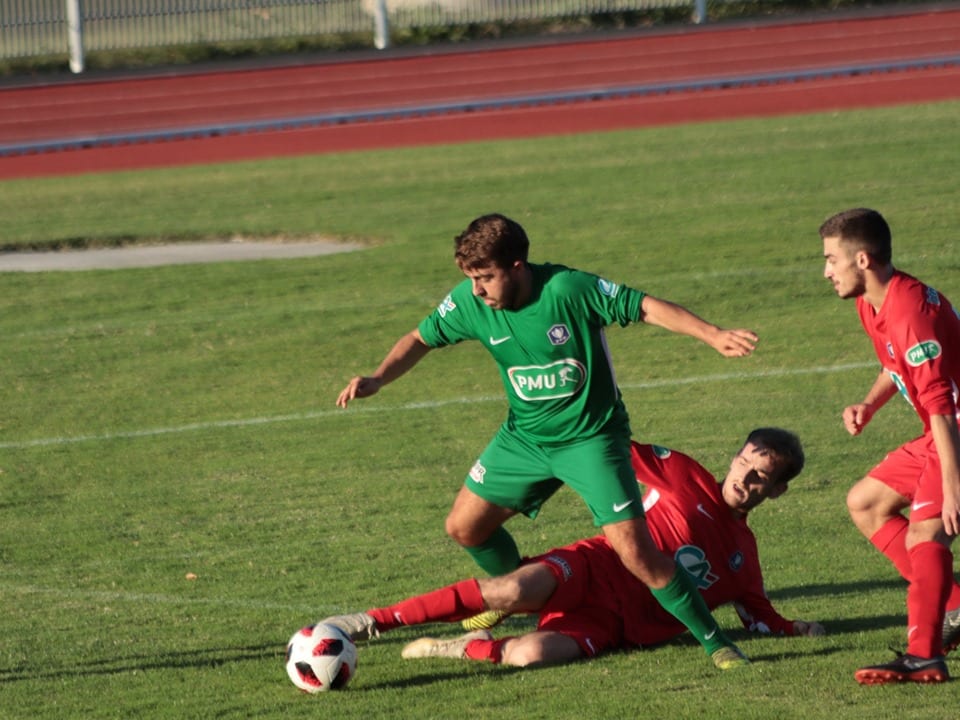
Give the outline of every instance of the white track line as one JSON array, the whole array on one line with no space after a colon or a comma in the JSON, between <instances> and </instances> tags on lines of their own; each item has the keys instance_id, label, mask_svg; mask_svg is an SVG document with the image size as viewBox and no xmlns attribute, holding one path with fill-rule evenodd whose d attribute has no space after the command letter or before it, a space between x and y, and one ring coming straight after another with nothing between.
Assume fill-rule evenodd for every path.
<instances>
[{"instance_id":1,"label":"white track line","mask_svg":"<svg viewBox=\"0 0 960 720\"><path fill-rule=\"evenodd\" d=\"M0 442L0 449L11 450L92 442L106 442L124 439L132 439L224 428L244 427L321 419L340 415L343 410L324 410L285 415L196 423L178 426L125 431L96 435L54 437ZM666 379L647 382L620 384L621 390L648 389L685 385L818 374L828 374L877 367L876 363L861 362L847 364L795 369L772 370L749 373L740 372ZM453 405L464 405L503 401L503 395L492 396L464 397L444 400L410 403L393 407L362 405L350 412L374 412L378 413L433 409Z\"/></svg>"}]
</instances>

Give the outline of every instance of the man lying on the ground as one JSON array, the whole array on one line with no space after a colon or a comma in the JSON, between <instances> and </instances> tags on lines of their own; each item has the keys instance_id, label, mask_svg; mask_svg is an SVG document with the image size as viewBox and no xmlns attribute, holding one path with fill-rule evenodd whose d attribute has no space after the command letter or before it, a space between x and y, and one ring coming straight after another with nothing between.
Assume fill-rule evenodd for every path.
<instances>
[{"instance_id":1,"label":"man lying on the ground","mask_svg":"<svg viewBox=\"0 0 960 720\"><path fill-rule=\"evenodd\" d=\"M655 601L647 587L626 570L602 534L528 559L517 570L502 576L466 580L386 606L359 613L329 617L322 621L340 627L356 640L371 638L398 627L436 622L457 622L488 610L499 610L504 614L539 613L538 629L522 635L495 639L487 629L449 639L421 638L410 643L401 651L404 658L447 657L484 660L516 666L565 662L619 648L656 645L682 634L687 629ZM745 628L768 634L821 636L825 629L817 622L784 619L773 607L765 593L755 537L745 521L749 512L766 499L780 497L803 468L805 454L796 435L778 428L762 428L753 431L736 454L722 483L691 457L654 445L632 444L632 459L638 482L645 486L644 506L650 531L657 545L677 560L692 576L710 609L732 601Z\"/></svg>"}]
</instances>

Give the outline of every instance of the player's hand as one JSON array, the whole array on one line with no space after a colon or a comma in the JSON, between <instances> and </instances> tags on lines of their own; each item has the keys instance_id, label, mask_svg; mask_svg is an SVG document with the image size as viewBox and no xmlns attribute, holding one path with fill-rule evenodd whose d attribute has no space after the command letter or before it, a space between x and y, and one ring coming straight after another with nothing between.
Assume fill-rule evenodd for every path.
<instances>
[{"instance_id":1,"label":"player's hand","mask_svg":"<svg viewBox=\"0 0 960 720\"><path fill-rule=\"evenodd\" d=\"M960 488L955 491L945 491L944 494L941 517L944 525L944 530L950 537L954 537L960 534Z\"/></svg>"},{"instance_id":2,"label":"player's hand","mask_svg":"<svg viewBox=\"0 0 960 720\"><path fill-rule=\"evenodd\" d=\"M864 403L859 403L845 408L842 416L844 425L849 434L855 436L860 434L864 428L870 421L874 413L874 409L870 404Z\"/></svg>"},{"instance_id":3,"label":"player's hand","mask_svg":"<svg viewBox=\"0 0 960 720\"><path fill-rule=\"evenodd\" d=\"M744 329L736 329L732 330L720 330L711 343L713 348L726 357L744 357L750 355L754 350L759 339L758 335L752 331Z\"/></svg>"},{"instance_id":4,"label":"player's hand","mask_svg":"<svg viewBox=\"0 0 960 720\"><path fill-rule=\"evenodd\" d=\"M811 622L800 620L794 620L793 623L794 634L799 636L820 637L825 635L825 629L819 622Z\"/></svg>"},{"instance_id":5,"label":"player's hand","mask_svg":"<svg viewBox=\"0 0 960 720\"><path fill-rule=\"evenodd\" d=\"M379 378L360 376L356 376L350 380L348 384L340 393L335 404L339 407L346 408L350 400L363 398L371 396L377 393L382 386L382 382Z\"/></svg>"}]
</instances>

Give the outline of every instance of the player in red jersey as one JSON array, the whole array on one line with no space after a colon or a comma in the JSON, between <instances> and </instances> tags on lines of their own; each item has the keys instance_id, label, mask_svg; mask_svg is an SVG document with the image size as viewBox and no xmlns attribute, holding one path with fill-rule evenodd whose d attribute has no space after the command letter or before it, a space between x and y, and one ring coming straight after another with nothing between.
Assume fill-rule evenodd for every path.
<instances>
[{"instance_id":1,"label":"player in red jersey","mask_svg":"<svg viewBox=\"0 0 960 720\"><path fill-rule=\"evenodd\" d=\"M401 626L435 622L455 622L484 610L497 609L509 614L539 613L538 630L514 637L494 639L486 629L451 639L420 638L404 647L403 657L458 657L521 666L570 661L616 648L659 644L683 633L686 628L654 599L649 589L625 568L606 538L602 535L565 546L528 560L508 575L466 580L368 612L330 617L324 620L347 631L355 639L365 639ZM746 521L747 513L766 499L781 496L804 465L801 441L792 433L776 428L763 428L753 431L731 462L729 471L721 483L693 458L665 448L632 442L632 462L638 482L645 486L644 504L648 524L657 545L688 571L710 609L733 601L744 626L754 631L784 635L823 635L820 623L784 619L773 607L765 594L755 538Z\"/></svg>"},{"instance_id":2,"label":"player in red jersey","mask_svg":"<svg viewBox=\"0 0 960 720\"><path fill-rule=\"evenodd\" d=\"M849 490L847 505L856 527L886 556L909 583L907 597L908 651L890 663L863 668L854 675L861 685L908 681L940 683L949 679L943 654L960 644L960 589L953 575L952 539L960 532L960 440L957 399L960 382L960 317L945 296L892 265L891 232L884 218L874 210L857 208L834 215L819 227L826 261L824 274L842 299L855 298L859 317L881 364L880 374L862 401L843 409L843 422L850 435L859 435L877 411L899 391L913 407L923 423L923 434L892 452ZM909 521L902 512L910 507Z\"/></svg>"}]
</instances>

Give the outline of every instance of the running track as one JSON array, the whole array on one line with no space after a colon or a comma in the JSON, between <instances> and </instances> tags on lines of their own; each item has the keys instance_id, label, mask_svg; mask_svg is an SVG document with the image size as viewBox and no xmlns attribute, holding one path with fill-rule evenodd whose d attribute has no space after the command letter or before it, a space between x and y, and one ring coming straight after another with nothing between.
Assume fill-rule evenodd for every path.
<instances>
[{"instance_id":1,"label":"running track","mask_svg":"<svg viewBox=\"0 0 960 720\"><path fill-rule=\"evenodd\" d=\"M687 122L933 101L960 98L960 10L927 9L908 14L700 28L608 38L417 55L390 53L336 61L278 67L104 79L76 78L46 85L0 88L0 179L178 165L509 137L516 138Z\"/></svg>"}]
</instances>

